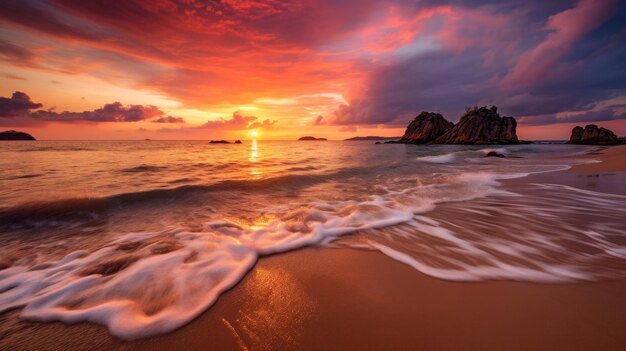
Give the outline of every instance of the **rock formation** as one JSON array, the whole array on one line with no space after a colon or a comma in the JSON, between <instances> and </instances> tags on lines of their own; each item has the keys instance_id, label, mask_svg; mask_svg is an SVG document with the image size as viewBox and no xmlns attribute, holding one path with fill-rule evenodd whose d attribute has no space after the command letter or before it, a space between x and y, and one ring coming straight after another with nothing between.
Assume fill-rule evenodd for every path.
<instances>
[{"instance_id":1,"label":"rock formation","mask_svg":"<svg viewBox=\"0 0 626 351\"><path fill-rule=\"evenodd\" d=\"M580 126L573 127L570 139L567 143L570 144L602 145L612 145L619 144L622 138L618 138L611 130L591 124L584 127L584 129Z\"/></svg>"},{"instance_id":2,"label":"rock formation","mask_svg":"<svg viewBox=\"0 0 626 351\"><path fill-rule=\"evenodd\" d=\"M516 144L520 143L516 134L516 120L512 117L501 117L497 112L497 106L485 107L468 108L456 125L432 142L438 144Z\"/></svg>"},{"instance_id":3,"label":"rock formation","mask_svg":"<svg viewBox=\"0 0 626 351\"><path fill-rule=\"evenodd\" d=\"M381 141L393 139L400 139L400 137L393 137L375 136L358 136L350 138L343 140L348 141Z\"/></svg>"},{"instance_id":4,"label":"rock formation","mask_svg":"<svg viewBox=\"0 0 626 351\"><path fill-rule=\"evenodd\" d=\"M231 143L225 140L212 140L208 143L213 144L229 144Z\"/></svg>"},{"instance_id":5,"label":"rock formation","mask_svg":"<svg viewBox=\"0 0 626 351\"><path fill-rule=\"evenodd\" d=\"M581 142L584 129L580 126L577 126L572 129L572 134L571 132L570 140L566 143L571 144L580 144Z\"/></svg>"},{"instance_id":6,"label":"rock formation","mask_svg":"<svg viewBox=\"0 0 626 351\"><path fill-rule=\"evenodd\" d=\"M0 140L11 140L9 141L18 140L36 140L34 137L27 133L13 130L6 130L8 131L0 132Z\"/></svg>"},{"instance_id":7,"label":"rock formation","mask_svg":"<svg viewBox=\"0 0 626 351\"><path fill-rule=\"evenodd\" d=\"M233 143L236 144L242 144L241 140L237 140Z\"/></svg>"},{"instance_id":8,"label":"rock formation","mask_svg":"<svg viewBox=\"0 0 626 351\"><path fill-rule=\"evenodd\" d=\"M511 144L528 143L523 141L519 141L516 134L516 120L512 117L501 117L497 112L497 107L493 106L489 107L469 107L456 125L446 120L441 114L432 112L421 112L408 126L404 135L398 142L403 143L426 144Z\"/></svg>"},{"instance_id":9,"label":"rock formation","mask_svg":"<svg viewBox=\"0 0 626 351\"><path fill-rule=\"evenodd\" d=\"M495 151L490 151L483 157L490 157L505 158L506 156Z\"/></svg>"},{"instance_id":10,"label":"rock formation","mask_svg":"<svg viewBox=\"0 0 626 351\"><path fill-rule=\"evenodd\" d=\"M300 141L325 141L328 139L324 138L318 138L311 136L305 136L298 139Z\"/></svg>"},{"instance_id":11,"label":"rock formation","mask_svg":"<svg viewBox=\"0 0 626 351\"><path fill-rule=\"evenodd\" d=\"M422 144L432 142L454 127L453 123L446 120L441 114L432 112L421 112L407 127L405 133L399 142L403 143Z\"/></svg>"}]
</instances>

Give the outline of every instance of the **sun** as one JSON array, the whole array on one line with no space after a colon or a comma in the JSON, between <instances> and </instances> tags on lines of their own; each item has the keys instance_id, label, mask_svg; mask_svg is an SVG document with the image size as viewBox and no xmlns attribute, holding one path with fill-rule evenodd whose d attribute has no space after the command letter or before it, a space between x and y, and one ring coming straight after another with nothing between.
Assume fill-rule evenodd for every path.
<instances>
[{"instance_id":1,"label":"sun","mask_svg":"<svg viewBox=\"0 0 626 351\"><path fill-rule=\"evenodd\" d=\"M251 137L256 138L258 134L256 130L251 130L250 133Z\"/></svg>"}]
</instances>

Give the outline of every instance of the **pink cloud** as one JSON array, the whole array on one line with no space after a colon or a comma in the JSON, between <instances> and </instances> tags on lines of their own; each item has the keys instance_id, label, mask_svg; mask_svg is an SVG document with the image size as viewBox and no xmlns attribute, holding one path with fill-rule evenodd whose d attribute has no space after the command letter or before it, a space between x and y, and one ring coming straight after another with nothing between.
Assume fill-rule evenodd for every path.
<instances>
[{"instance_id":1,"label":"pink cloud","mask_svg":"<svg viewBox=\"0 0 626 351\"><path fill-rule=\"evenodd\" d=\"M230 130L253 129L259 128L268 129L273 127L276 122L268 119L262 120L254 116L246 116L242 115L239 111L233 112L232 119L223 119L212 121L208 121L202 125L195 128L200 129L213 129Z\"/></svg>"},{"instance_id":2,"label":"pink cloud","mask_svg":"<svg viewBox=\"0 0 626 351\"><path fill-rule=\"evenodd\" d=\"M26 80L26 78L9 73L7 73L3 76L9 79L16 80Z\"/></svg>"},{"instance_id":3,"label":"pink cloud","mask_svg":"<svg viewBox=\"0 0 626 351\"><path fill-rule=\"evenodd\" d=\"M156 119L151 121L151 122L156 123L185 123L185 120L181 117L165 116L163 116Z\"/></svg>"},{"instance_id":4,"label":"pink cloud","mask_svg":"<svg viewBox=\"0 0 626 351\"><path fill-rule=\"evenodd\" d=\"M196 132L204 130L225 131L230 131L252 129L261 129L268 130L274 128L277 122L278 121L267 119L262 120L255 116L248 116L242 115L239 111L235 111L230 119L220 118L222 119L208 121L200 126L192 127L170 128L163 128L156 131L161 132L171 133L184 132Z\"/></svg>"},{"instance_id":5,"label":"pink cloud","mask_svg":"<svg viewBox=\"0 0 626 351\"><path fill-rule=\"evenodd\" d=\"M322 115L318 115L313 121L312 125L318 126L321 125L325 124L324 117Z\"/></svg>"},{"instance_id":6,"label":"pink cloud","mask_svg":"<svg viewBox=\"0 0 626 351\"><path fill-rule=\"evenodd\" d=\"M502 81L503 86L526 86L534 82L554 75L554 66L573 46L581 38L604 22L614 10L617 4L616 0L599 1L595 0L581 0L575 7L564 11L550 17L546 26L550 32L540 44L521 55L515 64Z\"/></svg>"}]
</instances>

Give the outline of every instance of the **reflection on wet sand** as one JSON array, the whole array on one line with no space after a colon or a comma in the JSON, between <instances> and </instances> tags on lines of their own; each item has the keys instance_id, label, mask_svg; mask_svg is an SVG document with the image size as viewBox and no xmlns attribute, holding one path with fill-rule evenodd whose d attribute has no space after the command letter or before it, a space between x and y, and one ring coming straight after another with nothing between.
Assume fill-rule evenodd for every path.
<instances>
[{"instance_id":1,"label":"reflection on wet sand","mask_svg":"<svg viewBox=\"0 0 626 351\"><path fill-rule=\"evenodd\" d=\"M303 322L309 318L315 309L315 303L312 298L307 295L305 291L287 270L275 268L256 268L250 274L250 278L244 288L248 298L238 311L236 319L228 321L239 336L242 343L249 346L254 345L254 349L265 350L272 350L274 345L281 345L296 348Z\"/></svg>"}]
</instances>

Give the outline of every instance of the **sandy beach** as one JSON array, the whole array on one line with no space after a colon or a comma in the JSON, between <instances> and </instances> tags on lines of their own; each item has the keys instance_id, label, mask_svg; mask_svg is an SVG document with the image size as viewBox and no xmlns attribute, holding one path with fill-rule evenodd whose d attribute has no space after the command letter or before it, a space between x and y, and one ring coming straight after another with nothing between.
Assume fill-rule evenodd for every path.
<instances>
[{"instance_id":1,"label":"sandy beach","mask_svg":"<svg viewBox=\"0 0 626 351\"><path fill-rule=\"evenodd\" d=\"M548 284L502 281L467 283L451 282L431 278L406 265L390 259L379 252L339 248L307 248L287 253L261 258L254 268L239 284L219 298L216 304L198 318L173 333L138 341L124 342L111 337L105 327L89 324L65 325L61 323L37 323L17 320L15 311L0 316L0 350L190 350L343 349L425 349L448 350L470 349L491 350L621 350L626 344L624 295L626 280L557 284ZM600 181L608 174L626 170L626 145L602 149L581 157L603 161L576 166L563 174L570 173L571 177L552 177L556 179L587 179L587 174L598 174ZM576 186L598 189L582 181L575 181Z\"/></svg>"},{"instance_id":2,"label":"sandy beach","mask_svg":"<svg viewBox=\"0 0 626 351\"><path fill-rule=\"evenodd\" d=\"M599 160L602 162L583 164L574 166L570 171L577 172L603 172L626 171L626 145L616 145L618 146L602 147L597 151L580 157L584 159L590 159Z\"/></svg>"}]
</instances>

